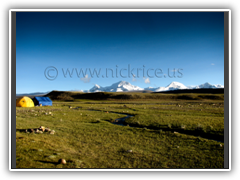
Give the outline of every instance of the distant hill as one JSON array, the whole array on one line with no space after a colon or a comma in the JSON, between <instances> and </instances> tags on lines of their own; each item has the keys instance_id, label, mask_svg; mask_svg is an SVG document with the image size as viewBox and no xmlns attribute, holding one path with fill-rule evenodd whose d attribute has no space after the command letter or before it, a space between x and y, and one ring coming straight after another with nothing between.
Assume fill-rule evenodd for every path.
<instances>
[{"instance_id":1,"label":"distant hill","mask_svg":"<svg viewBox=\"0 0 240 180\"><path fill-rule=\"evenodd\" d=\"M61 91L53 91L43 96L46 96L53 100L64 101L75 101L76 99L81 100L81 99L100 100L131 100L142 99L140 100L149 99L167 99L172 100L177 99L194 100L209 99L213 99L224 100L224 90L223 88L221 89L200 89L182 90L178 90L159 92L140 91L128 92L105 92L85 93L81 92ZM185 94L187 95L182 95Z\"/></svg>"}]
</instances>

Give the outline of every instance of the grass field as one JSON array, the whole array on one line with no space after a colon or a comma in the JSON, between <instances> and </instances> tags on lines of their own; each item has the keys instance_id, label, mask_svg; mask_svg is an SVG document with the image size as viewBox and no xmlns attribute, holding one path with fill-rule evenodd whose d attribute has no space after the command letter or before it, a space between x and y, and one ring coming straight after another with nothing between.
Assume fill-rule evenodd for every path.
<instances>
[{"instance_id":1,"label":"grass field","mask_svg":"<svg viewBox=\"0 0 240 180\"><path fill-rule=\"evenodd\" d=\"M224 145L223 141L224 129L224 98L223 94L212 95L192 94L176 95L162 94L152 95L158 98L151 97L151 93L111 94L103 93L98 100L90 99L83 99L75 98L84 95L74 94L58 94L56 100L52 95L53 103L53 107L16 108L16 167L19 168L223 168L224 160ZM25 130L38 128L42 125L56 131L53 135L46 131L41 134L35 133L26 133ZM133 115L134 116L126 119L123 126L113 124L114 120L127 116L123 114ZM65 159L67 163L62 165L58 163L58 159ZM108 98L103 98L103 96L108 96Z\"/></svg>"}]
</instances>

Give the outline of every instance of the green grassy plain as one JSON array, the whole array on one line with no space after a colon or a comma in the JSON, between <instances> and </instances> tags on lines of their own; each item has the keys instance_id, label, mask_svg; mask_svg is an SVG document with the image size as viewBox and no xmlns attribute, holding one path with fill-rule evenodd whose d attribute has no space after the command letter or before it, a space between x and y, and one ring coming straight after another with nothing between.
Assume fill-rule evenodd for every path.
<instances>
[{"instance_id":1,"label":"green grassy plain","mask_svg":"<svg viewBox=\"0 0 240 180\"><path fill-rule=\"evenodd\" d=\"M68 95L60 95L64 98L68 97L68 100L54 99L53 107L16 108L16 167L19 168L223 168L224 160L224 143L219 141L223 140L224 128L224 106L223 95L204 95L184 95L188 98L181 98L182 95L172 95L157 94L158 98L145 98L151 94L134 93L130 94L136 98L114 99L112 94L109 98L99 100L83 99L79 99L73 98ZM25 129L37 128L41 126L48 127L55 130L55 134L51 134L45 131L43 134L29 133L25 133ZM113 112L135 115L133 117L126 119L125 124L130 126L123 126L112 124L113 120L127 116ZM66 159L66 164L59 164L58 159ZM123 97L130 96L125 94Z\"/></svg>"}]
</instances>

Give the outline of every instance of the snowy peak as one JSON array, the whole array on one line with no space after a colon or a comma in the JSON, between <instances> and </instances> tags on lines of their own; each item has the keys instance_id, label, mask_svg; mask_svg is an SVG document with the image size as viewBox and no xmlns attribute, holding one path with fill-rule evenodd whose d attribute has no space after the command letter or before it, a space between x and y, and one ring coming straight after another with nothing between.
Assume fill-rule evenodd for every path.
<instances>
[{"instance_id":1,"label":"snowy peak","mask_svg":"<svg viewBox=\"0 0 240 180\"><path fill-rule=\"evenodd\" d=\"M135 86L131 84L128 82L124 81L120 81L120 82L115 83L110 86L104 88L106 92L115 92L130 91L142 90L144 89L137 86Z\"/></svg>"},{"instance_id":2,"label":"snowy peak","mask_svg":"<svg viewBox=\"0 0 240 180\"><path fill-rule=\"evenodd\" d=\"M112 86L115 85L119 87L132 85L128 82L124 81L120 81L118 82L113 84Z\"/></svg>"},{"instance_id":3,"label":"snowy peak","mask_svg":"<svg viewBox=\"0 0 240 180\"><path fill-rule=\"evenodd\" d=\"M219 84L215 86L218 88L224 88L224 86Z\"/></svg>"},{"instance_id":4,"label":"snowy peak","mask_svg":"<svg viewBox=\"0 0 240 180\"><path fill-rule=\"evenodd\" d=\"M103 90L102 87L96 84L88 91L93 92L101 92Z\"/></svg>"},{"instance_id":5,"label":"snowy peak","mask_svg":"<svg viewBox=\"0 0 240 180\"><path fill-rule=\"evenodd\" d=\"M182 89L188 89L188 87L187 87L181 83L177 82L173 82L171 83L167 86L165 87L161 87L155 88L155 90L156 92L163 91L175 90Z\"/></svg>"},{"instance_id":6,"label":"snowy peak","mask_svg":"<svg viewBox=\"0 0 240 180\"><path fill-rule=\"evenodd\" d=\"M170 90L181 89L188 89L186 86L181 83L177 82L173 82L167 86L166 89L166 90Z\"/></svg>"},{"instance_id":7,"label":"snowy peak","mask_svg":"<svg viewBox=\"0 0 240 180\"><path fill-rule=\"evenodd\" d=\"M137 86L132 85L128 82L124 81L120 81L116 83L115 83L110 86L102 87L98 85L96 85L88 91L93 92L103 92L101 91L108 92L118 92L131 91L142 90L144 89Z\"/></svg>"},{"instance_id":8,"label":"snowy peak","mask_svg":"<svg viewBox=\"0 0 240 180\"><path fill-rule=\"evenodd\" d=\"M224 88L224 86L217 84L219 85L213 85L207 82L205 83L200 85L193 88L194 89L207 88Z\"/></svg>"}]
</instances>

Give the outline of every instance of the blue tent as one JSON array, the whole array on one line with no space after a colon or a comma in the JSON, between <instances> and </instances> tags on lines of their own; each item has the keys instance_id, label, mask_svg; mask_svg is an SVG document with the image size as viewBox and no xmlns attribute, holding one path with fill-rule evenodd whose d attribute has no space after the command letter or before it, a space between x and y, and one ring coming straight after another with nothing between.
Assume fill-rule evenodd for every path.
<instances>
[{"instance_id":1,"label":"blue tent","mask_svg":"<svg viewBox=\"0 0 240 180\"><path fill-rule=\"evenodd\" d=\"M52 100L48 97L35 97L34 96L33 101L36 107L36 105L38 105L42 104L42 106L52 106Z\"/></svg>"}]
</instances>

